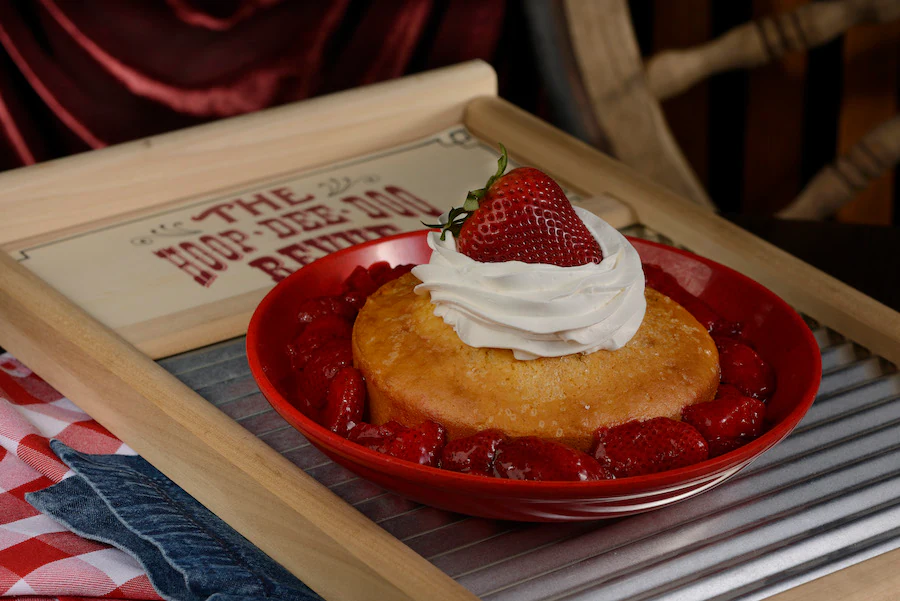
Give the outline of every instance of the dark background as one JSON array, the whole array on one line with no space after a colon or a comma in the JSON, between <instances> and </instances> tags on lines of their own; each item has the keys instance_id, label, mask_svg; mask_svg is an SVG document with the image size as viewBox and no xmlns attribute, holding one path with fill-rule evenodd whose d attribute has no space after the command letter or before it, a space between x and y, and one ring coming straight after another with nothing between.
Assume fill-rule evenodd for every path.
<instances>
[{"instance_id":1,"label":"dark background","mask_svg":"<svg viewBox=\"0 0 900 601\"><path fill-rule=\"evenodd\" d=\"M515 0L79 0L1 0L0 17L0 170L8 169L475 58L488 60L498 72L501 96L552 122L555 114L540 76L525 3ZM893 306L900 306L897 222L900 204L894 172L885 173L835 216L834 223L802 226L777 222L767 216L791 201L817 171L849 148L872 127L896 114L900 64L900 23L858 26L834 42L806 53L793 53L764 68L722 74L663 104L666 117L684 153L724 215ZM696 46L752 19L807 4L812 0L630 0L633 27L645 59L663 49Z\"/></svg>"}]
</instances>

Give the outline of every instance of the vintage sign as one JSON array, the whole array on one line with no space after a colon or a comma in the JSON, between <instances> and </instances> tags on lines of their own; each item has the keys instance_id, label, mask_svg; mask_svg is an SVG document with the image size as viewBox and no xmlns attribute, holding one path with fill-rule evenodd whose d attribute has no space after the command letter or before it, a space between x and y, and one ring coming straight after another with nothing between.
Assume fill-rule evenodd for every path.
<instances>
[{"instance_id":1,"label":"vintage sign","mask_svg":"<svg viewBox=\"0 0 900 601\"><path fill-rule=\"evenodd\" d=\"M460 205L469 189L480 187L496 169L497 151L471 136L464 127L456 127L420 141L311 172L294 175L221 198L208 199L21 250L19 261L105 324L121 331L137 323L158 322L161 318L269 288L294 271L328 253L368 240L422 228L454 205ZM574 203L582 200L577 194L568 193Z\"/></svg>"}]
</instances>

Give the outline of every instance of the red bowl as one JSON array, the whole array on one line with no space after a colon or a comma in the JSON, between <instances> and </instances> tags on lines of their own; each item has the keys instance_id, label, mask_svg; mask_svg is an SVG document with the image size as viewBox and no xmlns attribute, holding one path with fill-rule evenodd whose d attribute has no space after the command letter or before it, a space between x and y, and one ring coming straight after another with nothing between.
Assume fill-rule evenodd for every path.
<instances>
[{"instance_id":1,"label":"red bowl","mask_svg":"<svg viewBox=\"0 0 900 601\"><path fill-rule=\"evenodd\" d=\"M777 374L777 392L768 402L767 416L774 424L763 436L734 451L692 466L662 473L608 481L578 482L540 482L503 480L456 473L405 462L352 443L315 423L289 402L284 392L291 372L285 347L293 333L297 306L304 298L337 293L343 280L357 266L386 260L393 265L425 262L431 257L424 230L364 243L321 258L280 282L261 302L250 321L247 339L247 354L254 378L268 401L291 424L334 461L385 488L419 502L452 511L489 518L537 521L566 521L618 517L651 510L682 500L720 484L790 433L812 405L821 377L821 355L810 329L795 311L766 288L733 270L696 255L656 243L635 239L630 240L645 262L657 264L728 319L744 323L744 332Z\"/></svg>"}]
</instances>

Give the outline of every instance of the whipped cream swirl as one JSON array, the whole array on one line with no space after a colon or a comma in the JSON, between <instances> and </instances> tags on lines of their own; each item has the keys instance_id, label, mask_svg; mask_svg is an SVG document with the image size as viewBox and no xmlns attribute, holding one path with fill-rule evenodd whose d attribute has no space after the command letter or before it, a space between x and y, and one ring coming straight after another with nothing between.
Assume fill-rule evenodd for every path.
<instances>
[{"instance_id":1,"label":"whipped cream swirl","mask_svg":"<svg viewBox=\"0 0 900 601\"><path fill-rule=\"evenodd\" d=\"M436 314L455 330L465 344L475 347L512 349L517 359L524 360L622 348L634 335L641 324L646 308L643 271L638 253L622 234L600 218L581 208L573 208L599 243L603 256L601 263L570 267L514 261L493 263L478 262L458 252L452 234L442 241L438 232L429 233L427 241L433 251L429 263L415 267L411 272L423 282L414 289L419 294L430 293Z\"/></svg>"}]
</instances>

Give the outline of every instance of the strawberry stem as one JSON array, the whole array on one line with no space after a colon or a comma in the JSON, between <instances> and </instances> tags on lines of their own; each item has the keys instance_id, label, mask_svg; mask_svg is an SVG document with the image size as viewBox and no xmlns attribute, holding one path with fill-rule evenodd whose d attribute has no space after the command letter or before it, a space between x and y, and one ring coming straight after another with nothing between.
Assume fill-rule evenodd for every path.
<instances>
[{"instance_id":1,"label":"strawberry stem","mask_svg":"<svg viewBox=\"0 0 900 601\"><path fill-rule=\"evenodd\" d=\"M483 188L469 191L462 207L452 208L448 215L448 221L443 224L427 224L422 222L426 227L442 229L441 240L445 240L447 231L452 233L454 237L458 237L461 227L472 213L479 208L480 202L490 188L504 173L508 165L508 151L502 143L498 143L501 150L501 155L498 159L498 168L496 173L490 177Z\"/></svg>"}]
</instances>

